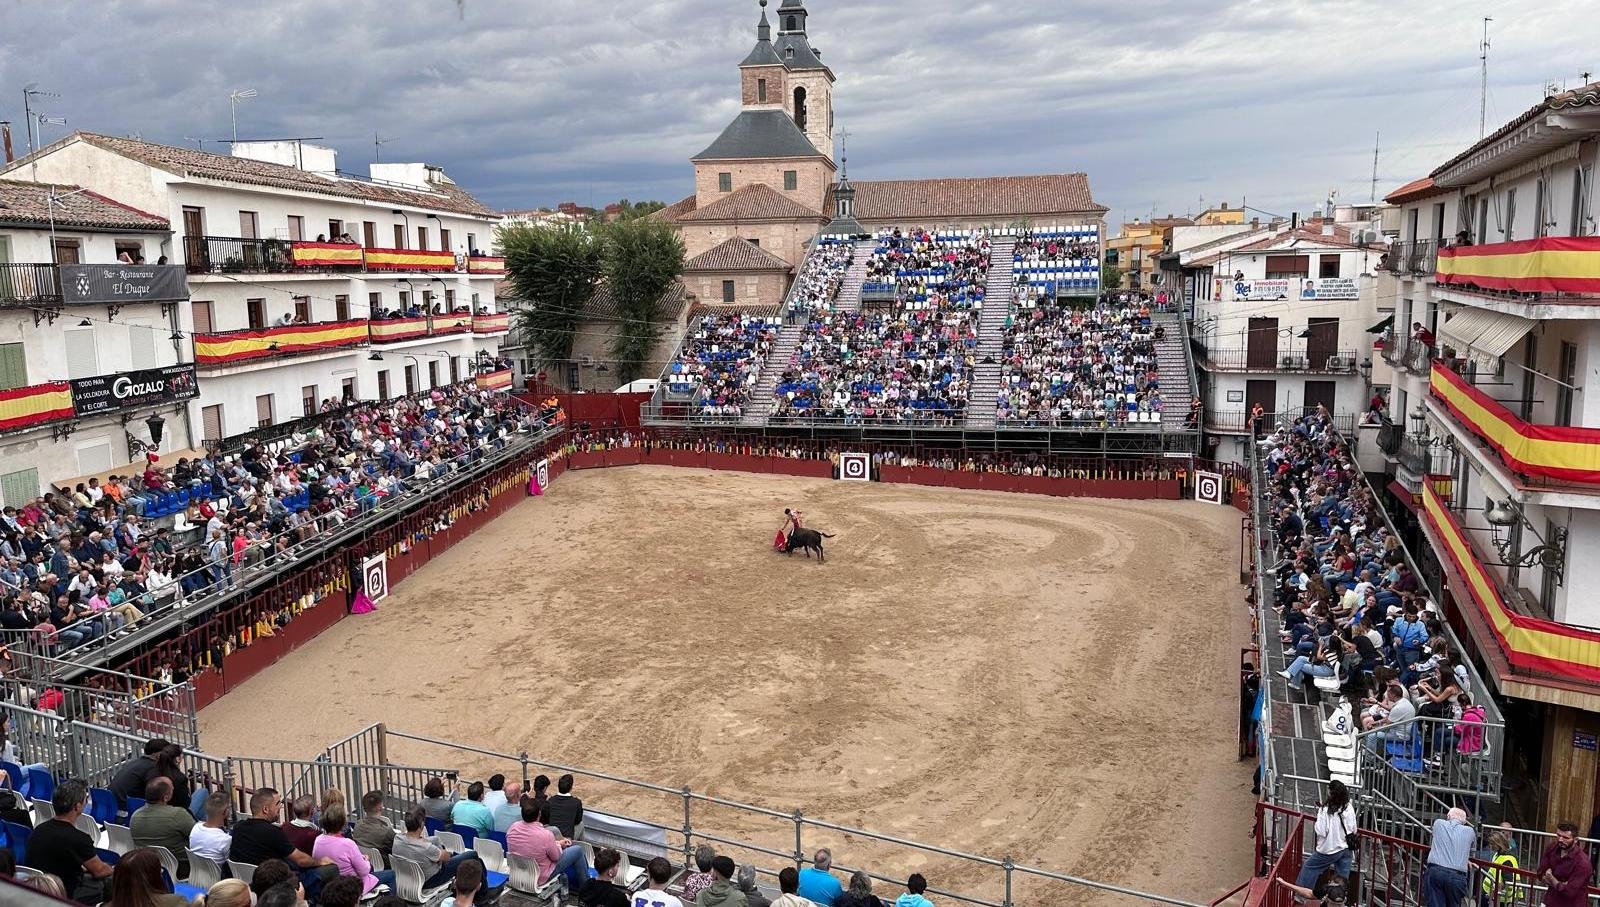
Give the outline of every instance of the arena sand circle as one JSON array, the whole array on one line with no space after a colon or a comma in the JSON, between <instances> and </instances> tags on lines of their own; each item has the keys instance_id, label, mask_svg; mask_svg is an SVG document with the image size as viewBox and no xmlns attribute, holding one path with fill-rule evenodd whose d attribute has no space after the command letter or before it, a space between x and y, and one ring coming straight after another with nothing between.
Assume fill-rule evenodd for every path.
<instances>
[{"instance_id":1,"label":"arena sand circle","mask_svg":"<svg viewBox=\"0 0 1600 907\"><path fill-rule=\"evenodd\" d=\"M208 752L305 759L369 723L697 791L956 849L1205 902L1249 876L1252 763L1236 761L1237 663L1249 629L1237 579L1239 515L1235 509L1191 502L1078 499L643 466L567 472L540 498L531 498L410 576L373 615L348 618L201 712L201 741ZM836 861L896 877L920 869L936 887L962 888L956 864L835 835ZM590 807L680 826L681 801L584 780L578 790ZM786 505L829 532L827 564L770 551ZM727 812L723 834L792 852L793 826ZM390 761L439 766L441 751L414 743ZM1108 896L1038 891L1038 899L1090 902ZM485 758L462 769L515 773Z\"/></svg>"}]
</instances>

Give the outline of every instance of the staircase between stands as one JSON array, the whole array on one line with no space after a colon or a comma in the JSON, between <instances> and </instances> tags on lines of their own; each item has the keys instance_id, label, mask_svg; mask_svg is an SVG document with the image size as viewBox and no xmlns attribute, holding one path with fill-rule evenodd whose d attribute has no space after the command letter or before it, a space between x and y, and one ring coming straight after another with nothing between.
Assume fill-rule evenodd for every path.
<instances>
[{"instance_id":1,"label":"staircase between stands","mask_svg":"<svg viewBox=\"0 0 1600 907\"><path fill-rule=\"evenodd\" d=\"M1163 402L1162 429L1167 432L1191 430L1187 425L1189 406L1195 392L1190 383L1189 348L1182 319L1178 313L1156 313L1152 315L1153 324L1163 328L1164 337L1156 341L1156 358Z\"/></svg>"},{"instance_id":2,"label":"staircase between stands","mask_svg":"<svg viewBox=\"0 0 1600 907\"><path fill-rule=\"evenodd\" d=\"M977 360L968 396L965 425L968 429L993 430L996 426L997 400L1001 382L1001 359L1007 320L1013 304L1014 237L992 238L990 263L978 333Z\"/></svg>"},{"instance_id":3,"label":"staircase between stands","mask_svg":"<svg viewBox=\"0 0 1600 907\"><path fill-rule=\"evenodd\" d=\"M802 314L782 327L762 368L762 372L746 406L741 424L748 426L763 426L773 413L775 405L774 395L776 384L781 376L788 368L796 349L808 326L808 319ZM856 242L852 259L833 304L836 310L846 312L859 312L861 308L861 288L865 281L867 266L876 245L874 240L864 240ZM785 299L783 313L787 315L791 299ZM814 244L808 255L815 254L817 248ZM804 272L804 260L800 272Z\"/></svg>"}]
</instances>

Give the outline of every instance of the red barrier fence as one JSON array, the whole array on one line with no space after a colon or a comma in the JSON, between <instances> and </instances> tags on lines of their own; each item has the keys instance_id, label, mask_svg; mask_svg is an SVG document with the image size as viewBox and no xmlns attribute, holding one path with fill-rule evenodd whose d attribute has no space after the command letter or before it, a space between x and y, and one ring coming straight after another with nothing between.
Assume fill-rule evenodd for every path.
<instances>
[{"instance_id":1,"label":"red barrier fence","mask_svg":"<svg viewBox=\"0 0 1600 907\"><path fill-rule=\"evenodd\" d=\"M639 429L641 422L641 406L653 397L649 392L616 394L600 393L539 393L531 391L514 394L517 398L534 407L540 407L544 401L554 397L567 415L568 423L576 428L587 423L592 430L615 429Z\"/></svg>"}]
</instances>

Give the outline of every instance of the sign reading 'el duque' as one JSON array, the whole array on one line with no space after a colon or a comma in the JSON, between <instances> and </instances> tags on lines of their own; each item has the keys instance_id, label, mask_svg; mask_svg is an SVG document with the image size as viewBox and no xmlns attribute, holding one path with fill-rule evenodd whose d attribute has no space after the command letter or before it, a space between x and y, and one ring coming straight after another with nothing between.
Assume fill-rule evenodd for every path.
<instances>
[{"instance_id":1,"label":"sign reading 'el duque'","mask_svg":"<svg viewBox=\"0 0 1600 907\"><path fill-rule=\"evenodd\" d=\"M124 409L192 399L199 394L194 367L190 364L96 376L71 381L71 393L75 414L80 417Z\"/></svg>"},{"instance_id":2,"label":"sign reading 'el duque'","mask_svg":"<svg viewBox=\"0 0 1600 907\"><path fill-rule=\"evenodd\" d=\"M85 303L125 304L139 302L179 300L188 298L186 275L182 266L167 264L151 265L118 263L102 265L60 265L61 291L65 302L70 304Z\"/></svg>"}]
</instances>

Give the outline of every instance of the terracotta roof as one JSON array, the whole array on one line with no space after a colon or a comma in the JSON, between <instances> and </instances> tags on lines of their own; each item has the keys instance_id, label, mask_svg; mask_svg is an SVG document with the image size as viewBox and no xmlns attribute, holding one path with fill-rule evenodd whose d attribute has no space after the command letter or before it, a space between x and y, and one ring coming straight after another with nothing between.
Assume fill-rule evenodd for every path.
<instances>
[{"instance_id":1,"label":"terracotta roof","mask_svg":"<svg viewBox=\"0 0 1600 907\"><path fill-rule=\"evenodd\" d=\"M608 322L621 322L623 318L616 301L611 295L608 284L602 282L597 288L583 312L583 321ZM679 317L687 306L687 291L683 283L675 281L663 298L662 318L663 322L676 322Z\"/></svg>"},{"instance_id":2,"label":"terracotta roof","mask_svg":"<svg viewBox=\"0 0 1600 907\"><path fill-rule=\"evenodd\" d=\"M687 272L770 271L787 272L791 266L783 259L741 237L733 237L690 260L683 269Z\"/></svg>"},{"instance_id":3,"label":"terracotta roof","mask_svg":"<svg viewBox=\"0 0 1600 907\"><path fill-rule=\"evenodd\" d=\"M1472 145L1462 152L1433 170L1429 175L1436 177L1463 161L1479 150L1494 144L1544 113L1550 111L1588 106L1600 106L1600 82L1593 82L1572 90L1552 94L1500 128Z\"/></svg>"},{"instance_id":4,"label":"terracotta roof","mask_svg":"<svg viewBox=\"0 0 1600 907\"><path fill-rule=\"evenodd\" d=\"M170 223L164 218L123 204L107 197L74 185L53 184L55 199L53 222L56 226L170 232ZM49 227L52 222L50 207L52 184L24 181L0 180L0 223Z\"/></svg>"},{"instance_id":5,"label":"terracotta roof","mask_svg":"<svg viewBox=\"0 0 1600 907\"><path fill-rule=\"evenodd\" d=\"M1102 214L1109 210L1093 200L1086 174L1080 172L1053 175L856 182L856 216L862 220L922 220L946 217L1004 217L1061 214Z\"/></svg>"},{"instance_id":6,"label":"terracotta roof","mask_svg":"<svg viewBox=\"0 0 1600 907\"><path fill-rule=\"evenodd\" d=\"M751 316L763 317L779 315L784 307L784 301L768 305L754 305L747 303L735 303L705 302L696 300L690 307L689 314L690 319L707 315L716 316L734 314L743 314Z\"/></svg>"},{"instance_id":7,"label":"terracotta roof","mask_svg":"<svg viewBox=\"0 0 1600 907\"><path fill-rule=\"evenodd\" d=\"M429 191L410 189L358 179L340 179L279 164L142 141L130 138L78 132L34 154L46 154L68 142L77 140L169 172L191 177L309 192L486 217L497 217L494 212L451 182L434 183ZM35 156L28 156L5 168L11 171Z\"/></svg>"},{"instance_id":8,"label":"terracotta roof","mask_svg":"<svg viewBox=\"0 0 1600 907\"><path fill-rule=\"evenodd\" d=\"M652 213L647 217L673 222L677 221L684 215L694 212L697 206L697 196L692 194L678 202Z\"/></svg>"},{"instance_id":9,"label":"terracotta roof","mask_svg":"<svg viewBox=\"0 0 1600 907\"><path fill-rule=\"evenodd\" d=\"M1384 197L1384 201L1391 204L1404 204L1405 202L1418 200L1452 191L1446 188L1436 187L1433 177L1424 177L1401 186Z\"/></svg>"},{"instance_id":10,"label":"terracotta roof","mask_svg":"<svg viewBox=\"0 0 1600 907\"><path fill-rule=\"evenodd\" d=\"M755 183L743 187L702 208L698 208L677 218L681 222L740 221L763 220L827 220L824 215L797 202L765 184Z\"/></svg>"}]
</instances>

